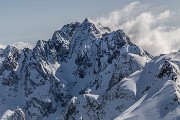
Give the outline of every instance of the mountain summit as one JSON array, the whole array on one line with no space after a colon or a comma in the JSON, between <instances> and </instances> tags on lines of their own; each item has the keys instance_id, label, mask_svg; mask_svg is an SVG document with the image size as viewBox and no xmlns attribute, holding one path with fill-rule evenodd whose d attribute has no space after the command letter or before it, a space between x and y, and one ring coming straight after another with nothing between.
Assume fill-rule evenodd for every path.
<instances>
[{"instance_id":1,"label":"mountain summit","mask_svg":"<svg viewBox=\"0 0 180 120\"><path fill-rule=\"evenodd\" d=\"M149 54L138 46L131 42L130 38L121 30L113 31L111 32L107 27L103 27L100 23L98 28L86 18L82 23L76 22L65 25L59 30L55 31L51 39L47 41L39 40L34 47L27 47L27 44L21 44L21 50L16 46L10 45L0 51L0 109L1 119L10 120L18 119L19 120L52 120L56 119L63 120L97 120L109 120L113 119L122 120L126 119L130 120L153 119L179 119L179 84L180 86L179 79L180 73L179 69L180 63L179 52L154 57ZM106 29L107 30L102 32L102 29Z\"/></svg>"}]
</instances>

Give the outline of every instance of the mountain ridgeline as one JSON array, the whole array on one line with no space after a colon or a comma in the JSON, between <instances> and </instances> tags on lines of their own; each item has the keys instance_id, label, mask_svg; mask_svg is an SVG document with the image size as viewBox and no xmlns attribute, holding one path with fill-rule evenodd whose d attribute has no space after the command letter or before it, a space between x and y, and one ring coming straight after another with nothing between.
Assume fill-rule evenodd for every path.
<instances>
[{"instance_id":1,"label":"mountain ridgeline","mask_svg":"<svg viewBox=\"0 0 180 120\"><path fill-rule=\"evenodd\" d=\"M34 47L21 43L21 45L10 45L5 48L0 50L0 114L2 120L56 120L110 120L114 119L119 120L140 120L145 119L150 120L159 119L176 120L180 119L180 74L179 70L180 64L180 52L176 52L165 55L162 55L154 57L133 43L132 43L130 39L122 30L112 31L107 27L103 27L100 23L96 25L91 22L86 18L81 24L77 22L65 25L59 30L55 31L51 39L47 41L39 40Z\"/></svg>"}]
</instances>

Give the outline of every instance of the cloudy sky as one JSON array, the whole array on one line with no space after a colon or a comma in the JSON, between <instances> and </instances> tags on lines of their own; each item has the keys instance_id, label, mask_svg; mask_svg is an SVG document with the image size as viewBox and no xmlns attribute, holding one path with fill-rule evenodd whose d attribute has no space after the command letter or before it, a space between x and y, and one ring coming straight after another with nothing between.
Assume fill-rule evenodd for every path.
<instances>
[{"instance_id":1,"label":"cloudy sky","mask_svg":"<svg viewBox=\"0 0 180 120\"><path fill-rule=\"evenodd\" d=\"M162 53L167 53L171 51L177 51L180 47L180 8L179 10L180 0L141 0L137 1L131 0L93 0L86 1L82 0L0 0L0 44L13 44L17 42L27 42L33 44L35 44L37 40L41 39L48 40L52 35L54 31L61 28L65 24L76 21L82 22L85 17L89 18L95 22L99 22L105 26L109 26L113 30L120 29L124 30L126 34L128 34L133 42L149 52L154 55Z\"/></svg>"}]
</instances>

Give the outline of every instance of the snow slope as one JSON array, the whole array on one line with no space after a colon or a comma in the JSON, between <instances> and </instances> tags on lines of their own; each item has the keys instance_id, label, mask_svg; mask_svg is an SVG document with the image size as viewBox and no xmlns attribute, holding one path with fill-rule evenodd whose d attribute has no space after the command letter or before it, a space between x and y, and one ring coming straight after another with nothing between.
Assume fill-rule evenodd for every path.
<instances>
[{"instance_id":1,"label":"snow slope","mask_svg":"<svg viewBox=\"0 0 180 120\"><path fill-rule=\"evenodd\" d=\"M180 62L179 58L180 52L175 52L177 53L172 53L165 55L157 57L147 64L144 69L139 78L137 83L135 84L140 87L138 88L137 86L137 91L139 88L139 91L136 97L137 97L137 101L129 108L118 117L117 116L116 120L139 120L143 119L152 120L158 119L167 120L176 120L180 119L179 113L180 109L179 105L180 85L180 75L179 77L180 72L179 70Z\"/></svg>"}]
</instances>

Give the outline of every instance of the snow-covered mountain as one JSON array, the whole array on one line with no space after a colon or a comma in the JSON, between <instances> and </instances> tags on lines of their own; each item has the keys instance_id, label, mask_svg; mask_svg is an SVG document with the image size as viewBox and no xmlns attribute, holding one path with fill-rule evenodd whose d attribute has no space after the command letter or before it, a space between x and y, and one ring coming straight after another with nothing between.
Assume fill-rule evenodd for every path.
<instances>
[{"instance_id":1,"label":"snow-covered mountain","mask_svg":"<svg viewBox=\"0 0 180 120\"><path fill-rule=\"evenodd\" d=\"M103 27L101 24L95 25L86 18L81 24L77 22L65 25L59 30L55 31L51 39L47 41L39 40L33 48L30 44L18 43L14 45L10 45L0 51L0 114L2 120L12 120L16 119L21 120L79 120L113 120L111 119L121 120L128 119L126 120L159 119L176 119L180 119L179 105L180 89L180 73L179 69L180 63L180 52L172 53L155 57L152 56L138 46L131 42L129 38L122 30L112 31L107 27Z\"/></svg>"}]
</instances>

